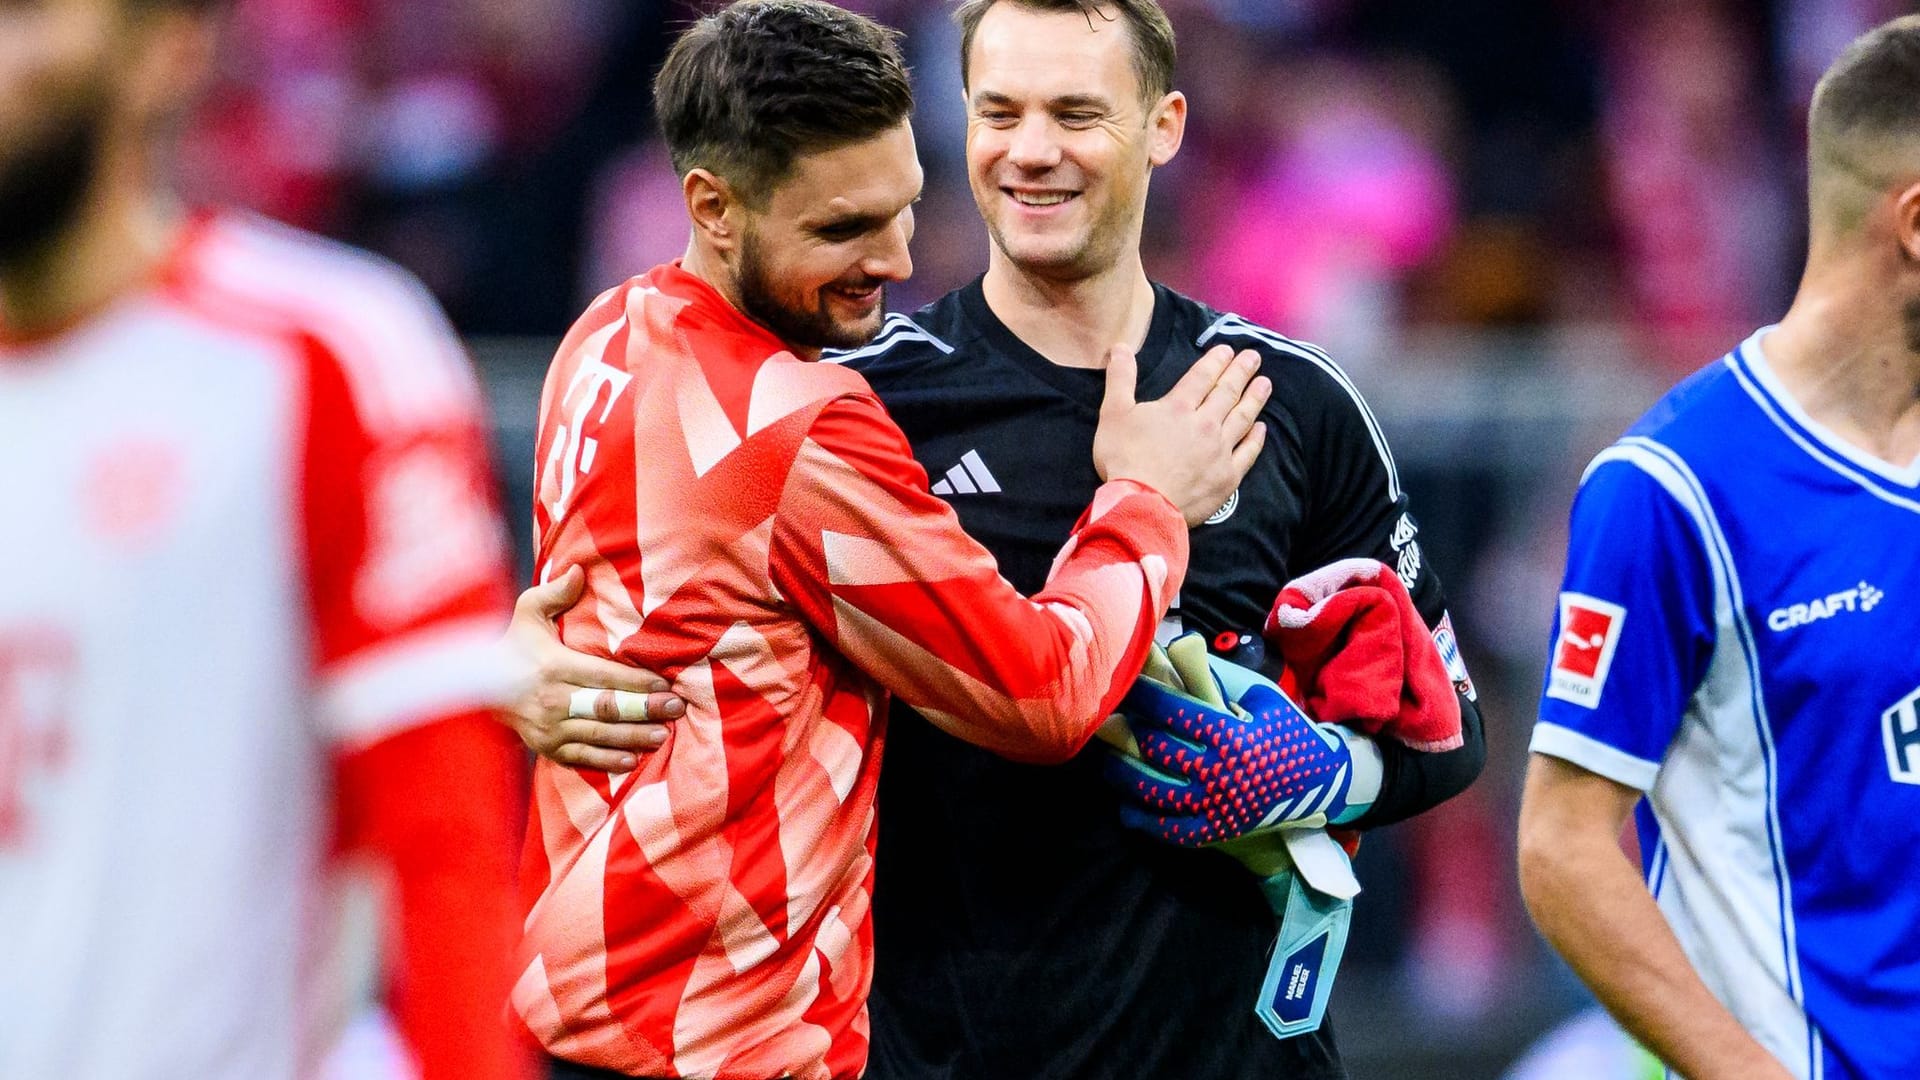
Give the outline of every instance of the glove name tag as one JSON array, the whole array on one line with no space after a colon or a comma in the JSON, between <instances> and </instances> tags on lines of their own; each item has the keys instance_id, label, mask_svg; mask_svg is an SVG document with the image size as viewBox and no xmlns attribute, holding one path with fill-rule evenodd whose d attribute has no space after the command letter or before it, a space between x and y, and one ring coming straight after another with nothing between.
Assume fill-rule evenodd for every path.
<instances>
[{"instance_id":1,"label":"glove name tag","mask_svg":"<svg viewBox=\"0 0 1920 1080\"><path fill-rule=\"evenodd\" d=\"M1336 972L1347 942L1352 906L1351 899L1327 895L1307 885L1297 873L1289 872L1264 881L1262 887L1275 911L1283 912L1279 931L1255 1013L1276 1037L1284 1039L1319 1030L1323 1021Z\"/></svg>"}]
</instances>

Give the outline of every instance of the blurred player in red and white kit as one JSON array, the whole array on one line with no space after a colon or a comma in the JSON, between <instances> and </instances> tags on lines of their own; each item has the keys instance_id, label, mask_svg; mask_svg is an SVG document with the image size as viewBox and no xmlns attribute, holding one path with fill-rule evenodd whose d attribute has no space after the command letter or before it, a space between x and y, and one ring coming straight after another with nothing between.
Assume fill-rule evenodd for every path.
<instances>
[{"instance_id":1,"label":"blurred player in red and white kit","mask_svg":"<svg viewBox=\"0 0 1920 1080\"><path fill-rule=\"evenodd\" d=\"M389 923L390 1007L425 1078L519 1077L526 1066L503 1018L513 934L511 883L520 761L487 710L504 687L495 642L504 619L503 537L491 504L477 384L437 307L413 280L368 256L245 215L182 210L162 181L167 138L212 61L219 5L178 0L14 0L0 5L0 959L0 1075L12 1080L273 1079L313 1073L346 1004L327 974L334 873L349 855L378 867L398 919Z\"/></svg>"},{"instance_id":2,"label":"blurred player in red and white kit","mask_svg":"<svg viewBox=\"0 0 1920 1080\"><path fill-rule=\"evenodd\" d=\"M1063 761L1083 747L1135 676L1185 572L1188 532L1227 499L1263 444L1255 418L1269 391L1252 357L1215 349L1161 401L1135 405L1131 357L1115 350L1094 455L1104 479L1035 599L1020 597L940 498L863 377L818 355L869 340L881 326L885 286L910 274L907 245L922 179L908 118L913 98L893 33L862 17L814 0L744 0L700 21L675 44L656 82L656 108L682 182L693 233L685 255L601 295L562 342L543 395L536 519L540 573L550 580L583 568L587 595L561 622L572 649L655 668L688 705L663 749L624 775L538 762L525 877L533 904L513 1004L562 1077L622 1076L818 1080L858 1077L866 1065L875 795L890 691L957 736L1020 761Z\"/></svg>"}]
</instances>

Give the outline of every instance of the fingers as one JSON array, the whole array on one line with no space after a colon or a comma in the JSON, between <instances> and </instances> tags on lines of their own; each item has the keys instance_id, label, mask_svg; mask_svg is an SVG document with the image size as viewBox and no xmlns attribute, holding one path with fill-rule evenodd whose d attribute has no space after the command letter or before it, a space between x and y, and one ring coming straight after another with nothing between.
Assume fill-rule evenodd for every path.
<instances>
[{"instance_id":1,"label":"fingers","mask_svg":"<svg viewBox=\"0 0 1920 1080\"><path fill-rule=\"evenodd\" d=\"M585 575L578 565L572 565L557 579L530 588L521 593L515 604L515 619L520 618L523 614L546 621L552 620L573 606L579 598L584 587Z\"/></svg>"},{"instance_id":2,"label":"fingers","mask_svg":"<svg viewBox=\"0 0 1920 1080\"><path fill-rule=\"evenodd\" d=\"M581 688L622 691L637 695L661 693L670 690L669 682L654 672L605 659L556 648L543 656L538 673L539 682L545 685L563 684L573 689Z\"/></svg>"},{"instance_id":3,"label":"fingers","mask_svg":"<svg viewBox=\"0 0 1920 1080\"><path fill-rule=\"evenodd\" d=\"M1219 345L1209 350L1195 363L1166 396L1166 400L1177 403L1187 408L1197 408L1207 397L1233 360L1234 353L1229 346Z\"/></svg>"},{"instance_id":4,"label":"fingers","mask_svg":"<svg viewBox=\"0 0 1920 1080\"><path fill-rule=\"evenodd\" d=\"M1136 760L1117 754L1107 754L1102 764L1103 775L1109 784L1118 789L1124 801L1122 805L1136 805L1167 813L1176 812L1182 808L1184 785L1170 781Z\"/></svg>"},{"instance_id":5,"label":"fingers","mask_svg":"<svg viewBox=\"0 0 1920 1080\"><path fill-rule=\"evenodd\" d=\"M1260 361L1258 354L1251 351L1243 351L1234 357L1204 399L1198 411L1203 418L1212 423L1224 425L1234 408L1240 403L1250 384L1259 371Z\"/></svg>"},{"instance_id":6,"label":"fingers","mask_svg":"<svg viewBox=\"0 0 1920 1080\"><path fill-rule=\"evenodd\" d=\"M1265 376L1258 376L1251 379L1243 393L1232 405L1223 422L1223 433L1229 441L1236 443L1244 439L1258 420L1262 411L1272 394L1272 381Z\"/></svg>"},{"instance_id":7,"label":"fingers","mask_svg":"<svg viewBox=\"0 0 1920 1080\"><path fill-rule=\"evenodd\" d=\"M652 693L647 696L646 703L648 715L656 720L674 720L685 716L687 707L686 702L669 691Z\"/></svg>"},{"instance_id":8,"label":"fingers","mask_svg":"<svg viewBox=\"0 0 1920 1080\"><path fill-rule=\"evenodd\" d=\"M598 721L574 719L566 721L555 729L555 734L562 747L573 744L619 752L635 753L656 750L665 743L670 729L669 725L662 723L606 723Z\"/></svg>"},{"instance_id":9,"label":"fingers","mask_svg":"<svg viewBox=\"0 0 1920 1080\"><path fill-rule=\"evenodd\" d=\"M593 769L613 774L627 773L638 767L638 760L634 755L618 751L598 748L582 744L564 744L548 756L559 764L577 768Z\"/></svg>"},{"instance_id":10,"label":"fingers","mask_svg":"<svg viewBox=\"0 0 1920 1080\"><path fill-rule=\"evenodd\" d=\"M546 728L533 738L523 737L530 749L563 765L615 773L629 772L638 767L638 754L654 752L666 743L670 730L669 724L624 722L610 723L580 719L570 719Z\"/></svg>"},{"instance_id":11,"label":"fingers","mask_svg":"<svg viewBox=\"0 0 1920 1080\"><path fill-rule=\"evenodd\" d=\"M1201 743L1212 743L1208 736L1220 715L1201 702L1183 693L1173 691L1146 680L1137 680L1122 701L1121 708L1134 735L1141 740L1156 734L1176 737L1196 753L1201 751ZM1228 718L1237 723L1237 718Z\"/></svg>"},{"instance_id":12,"label":"fingers","mask_svg":"<svg viewBox=\"0 0 1920 1080\"><path fill-rule=\"evenodd\" d=\"M1195 780L1207 754L1203 748L1175 735L1160 731L1143 731L1136 727L1135 734L1141 752L1139 757L1159 772L1183 781ZM1184 789L1177 807L1184 810L1192 808L1193 792Z\"/></svg>"},{"instance_id":13,"label":"fingers","mask_svg":"<svg viewBox=\"0 0 1920 1080\"><path fill-rule=\"evenodd\" d=\"M1237 476L1244 478L1257 459L1265 443L1267 434L1267 424L1257 421L1233 449L1230 455L1231 464Z\"/></svg>"},{"instance_id":14,"label":"fingers","mask_svg":"<svg viewBox=\"0 0 1920 1080\"><path fill-rule=\"evenodd\" d=\"M1158 815L1123 804L1118 808L1122 826L1154 836L1161 841L1187 847L1203 847L1205 824L1202 818Z\"/></svg>"},{"instance_id":15,"label":"fingers","mask_svg":"<svg viewBox=\"0 0 1920 1080\"><path fill-rule=\"evenodd\" d=\"M529 662L533 685L550 698L553 690L570 691L578 688L619 691L631 695L645 695L668 691L669 683L654 672L604 658L573 652L562 642L554 619L577 603L584 589L585 573L576 565L554 580L525 590L518 599L507 639ZM627 702L629 719L638 715L639 702ZM572 711L579 715L596 715L585 708ZM567 700L563 691L560 704L564 706Z\"/></svg>"},{"instance_id":16,"label":"fingers","mask_svg":"<svg viewBox=\"0 0 1920 1080\"><path fill-rule=\"evenodd\" d=\"M676 719L685 714L685 702L667 691L644 694L626 691L580 688L572 691L569 697L568 716L594 719L609 723Z\"/></svg>"},{"instance_id":17,"label":"fingers","mask_svg":"<svg viewBox=\"0 0 1920 1080\"><path fill-rule=\"evenodd\" d=\"M1101 407L1101 416L1124 412L1134 406L1137 375L1137 362L1132 350L1116 345L1108 354L1106 372L1105 391Z\"/></svg>"}]
</instances>

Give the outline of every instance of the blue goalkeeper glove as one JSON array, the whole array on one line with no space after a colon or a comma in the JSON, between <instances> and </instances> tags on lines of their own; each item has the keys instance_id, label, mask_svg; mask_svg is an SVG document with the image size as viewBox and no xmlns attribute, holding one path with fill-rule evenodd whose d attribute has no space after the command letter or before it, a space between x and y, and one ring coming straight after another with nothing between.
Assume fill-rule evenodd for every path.
<instances>
[{"instance_id":1,"label":"blue goalkeeper glove","mask_svg":"<svg viewBox=\"0 0 1920 1080\"><path fill-rule=\"evenodd\" d=\"M1100 735L1115 748L1106 772L1123 793L1122 815L1127 824L1175 844L1211 844L1252 870L1280 926L1254 1013L1277 1038L1288 1038L1320 1028L1345 946L1354 894L1360 891L1344 852L1320 827L1331 818L1340 823L1360 816L1378 794L1382 770L1379 752L1367 739L1311 722L1277 687L1256 673L1211 656L1202 638L1192 633L1151 652L1145 671L1122 705L1124 725L1109 724Z\"/></svg>"},{"instance_id":2,"label":"blue goalkeeper glove","mask_svg":"<svg viewBox=\"0 0 1920 1080\"><path fill-rule=\"evenodd\" d=\"M1378 791L1377 749L1366 746L1360 766L1372 765L1370 791L1355 792L1354 737L1336 727L1313 722L1272 683L1253 672L1210 656L1198 664L1194 655L1204 656L1204 639L1192 633L1173 643L1165 659L1157 657L1124 698L1120 709L1138 751L1107 756L1106 777L1122 792L1122 821L1165 842L1195 848L1288 826L1306 827L1350 821L1365 811Z\"/></svg>"}]
</instances>

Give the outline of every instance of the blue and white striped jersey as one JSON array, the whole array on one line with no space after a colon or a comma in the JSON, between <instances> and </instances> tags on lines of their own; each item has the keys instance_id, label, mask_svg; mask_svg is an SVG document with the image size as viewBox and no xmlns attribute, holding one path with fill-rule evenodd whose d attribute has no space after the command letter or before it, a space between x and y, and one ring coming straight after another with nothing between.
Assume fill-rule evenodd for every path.
<instances>
[{"instance_id":1,"label":"blue and white striped jersey","mask_svg":"<svg viewBox=\"0 0 1920 1080\"><path fill-rule=\"evenodd\" d=\"M1638 814L1648 884L1704 981L1751 1031L1799 1076L1826 1080L1920 1078L1920 643L1920 462L1898 469L1854 449L1807 416L1777 382L1762 353L1763 331L1677 388L1587 469L1573 512L1569 555L1534 748L1645 792Z\"/></svg>"}]
</instances>

